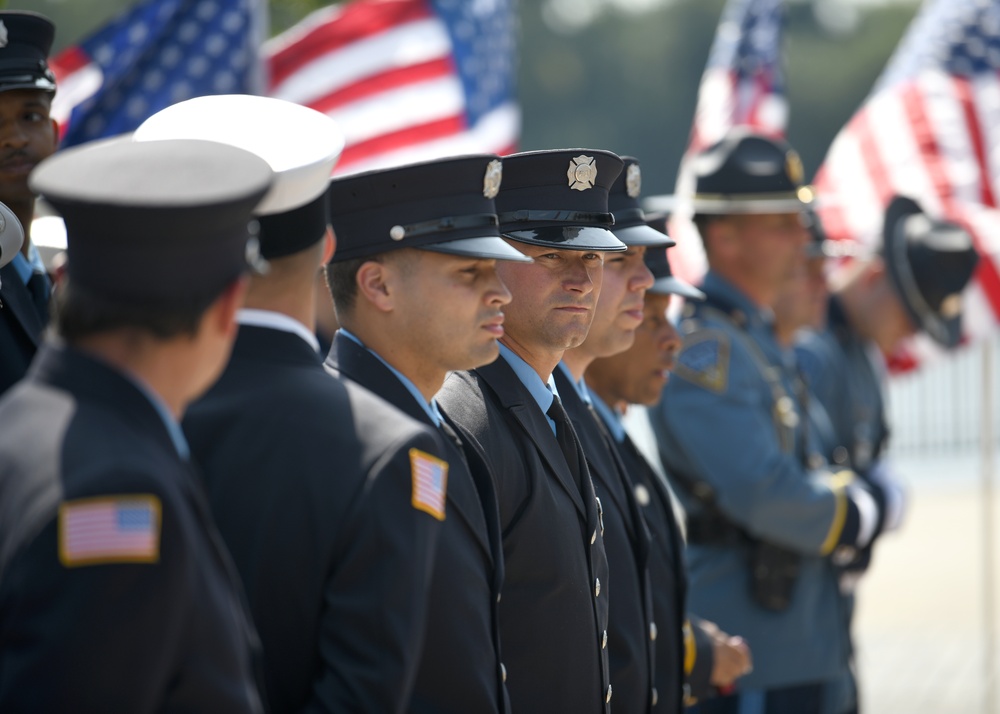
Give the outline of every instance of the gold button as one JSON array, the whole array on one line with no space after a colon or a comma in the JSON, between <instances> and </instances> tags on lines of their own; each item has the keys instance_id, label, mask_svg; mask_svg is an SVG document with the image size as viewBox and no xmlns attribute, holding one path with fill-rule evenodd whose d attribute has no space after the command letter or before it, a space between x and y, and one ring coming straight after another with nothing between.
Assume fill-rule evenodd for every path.
<instances>
[{"instance_id":1,"label":"gold button","mask_svg":"<svg viewBox=\"0 0 1000 714\"><path fill-rule=\"evenodd\" d=\"M501 665L502 681L506 682L507 678L507 674L505 666L502 662Z\"/></svg>"},{"instance_id":2,"label":"gold button","mask_svg":"<svg viewBox=\"0 0 1000 714\"><path fill-rule=\"evenodd\" d=\"M651 622L649 630L650 632L650 639L654 642L657 638L658 630L655 622Z\"/></svg>"},{"instance_id":3,"label":"gold button","mask_svg":"<svg viewBox=\"0 0 1000 714\"><path fill-rule=\"evenodd\" d=\"M608 635L607 630L603 630L602 645L602 649L606 649L608 640Z\"/></svg>"},{"instance_id":4,"label":"gold button","mask_svg":"<svg viewBox=\"0 0 1000 714\"><path fill-rule=\"evenodd\" d=\"M612 693L612 687L609 683L607 690L606 699L606 703L608 703L611 701Z\"/></svg>"},{"instance_id":5,"label":"gold button","mask_svg":"<svg viewBox=\"0 0 1000 714\"><path fill-rule=\"evenodd\" d=\"M658 702L658 693L656 688L654 686L651 693L651 706L656 706Z\"/></svg>"},{"instance_id":6,"label":"gold button","mask_svg":"<svg viewBox=\"0 0 1000 714\"><path fill-rule=\"evenodd\" d=\"M596 579L595 580L595 598L599 596L601 589L601 584L599 578L598 578Z\"/></svg>"}]
</instances>

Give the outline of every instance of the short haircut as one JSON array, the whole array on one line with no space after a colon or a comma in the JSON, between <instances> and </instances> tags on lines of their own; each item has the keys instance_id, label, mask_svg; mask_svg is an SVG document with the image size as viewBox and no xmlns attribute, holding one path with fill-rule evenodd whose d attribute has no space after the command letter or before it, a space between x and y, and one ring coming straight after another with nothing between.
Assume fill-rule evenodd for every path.
<instances>
[{"instance_id":1,"label":"short haircut","mask_svg":"<svg viewBox=\"0 0 1000 714\"><path fill-rule=\"evenodd\" d=\"M70 343L96 334L123 329L137 330L161 339L195 335L204 314L221 293L206 297L171 299L168 303L145 304L114 300L96 294L84 287L75 284L67 278L54 291L52 299L53 318L57 333Z\"/></svg>"},{"instance_id":2,"label":"short haircut","mask_svg":"<svg viewBox=\"0 0 1000 714\"><path fill-rule=\"evenodd\" d=\"M326 279L338 318L352 310L357 298L357 274L361 266L365 263L372 260L378 260L379 256L364 257L329 263L326 267Z\"/></svg>"}]
</instances>

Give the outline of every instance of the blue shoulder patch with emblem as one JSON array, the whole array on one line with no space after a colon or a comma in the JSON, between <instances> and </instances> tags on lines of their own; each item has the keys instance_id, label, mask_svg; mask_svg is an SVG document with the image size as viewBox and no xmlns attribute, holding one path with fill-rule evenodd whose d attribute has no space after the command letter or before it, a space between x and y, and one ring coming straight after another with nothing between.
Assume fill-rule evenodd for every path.
<instances>
[{"instance_id":1,"label":"blue shoulder patch with emblem","mask_svg":"<svg viewBox=\"0 0 1000 714\"><path fill-rule=\"evenodd\" d=\"M728 383L728 375L730 355L730 344L728 335L721 331L709 329L686 335L684 345L674 370L676 375L688 381L714 392L720 393L724 391Z\"/></svg>"}]
</instances>

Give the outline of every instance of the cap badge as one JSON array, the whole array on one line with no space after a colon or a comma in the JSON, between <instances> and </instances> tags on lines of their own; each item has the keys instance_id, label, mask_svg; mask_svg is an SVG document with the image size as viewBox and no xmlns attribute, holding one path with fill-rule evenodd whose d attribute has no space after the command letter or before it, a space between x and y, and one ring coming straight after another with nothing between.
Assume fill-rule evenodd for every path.
<instances>
[{"instance_id":1,"label":"cap badge","mask_svg":"<svg viewBox=\"0 0 1000 714\"><path fill-rule=\"evenodd\" d=\"M6 47L8 43L8 31L5 25L1 19L0 22L0 48Z\"/></svg>"},{"instance_id":2,"label":"cap badge","mask_svg":"<svg viewBox=\"0 0 1000 714\"><path fill-rule=\"evenodd\" d=\"M786 170L789 177L794 184L801 184L804 178L804 169L799 155L793 150L789 150L786 155Z\"/></svg>"},{"instance_id":3,"label":"cap badge","mask_svg":"<svg viewBox=\"0 0 1000 714\"><path fill-rule=\"evenodd\" d=\"M939 309L940 315L946 319L951 319L956 317L961 313L962 303L961 293L953 293L944 298Z\"/></svg>"},{"instance_id":4,"label":"cap badge","mask_svg":"<svg viewBox=\"0 0 1000 714\"><path fill-rule=\"evenodd\" d=\"M626 191L628 196L632 198L638 198L641 190L641 172L638 164L631 164L627 167L626 174Z\"/></svg>"},{"instance_id":5,"label":"cap badge","mask_svg":"<svg viewBox=\"0 0 1000 714\"><path fill-rule=\"evenodd\" d=\"M406 234L406 231L404 227L400 225L395 225L390 228L389 234L390 238L394 241L402 241Z\"/></svg>"},{"instance_id":6,"label":"cap badge","mask_svg":"<svg viewBox=\"0 0 1000 714\"><path fill-rule=\"evenodd\" d=\"M483 186L483 194L485 198L492 199L496 197L500 189L502 177L502 164L500 160L491 160L487 166Z\"/></svg>"},{"instance_id":7,"label":"cap badge","mask_svg":"<svg viewBox=\"0 0 1000 714\"><path fill-rule=\"evenodd\" d=\"M582 191L592 188L597 176L597 169L594 158L585 155L581 155L571 159L567 174L570 189Z\"/></svg>"}]
</instances>

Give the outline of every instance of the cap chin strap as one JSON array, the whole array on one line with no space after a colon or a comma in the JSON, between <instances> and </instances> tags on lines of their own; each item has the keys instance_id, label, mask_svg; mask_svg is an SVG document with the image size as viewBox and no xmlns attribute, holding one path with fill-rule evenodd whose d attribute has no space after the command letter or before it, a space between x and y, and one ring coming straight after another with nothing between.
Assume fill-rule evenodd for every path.
<instances>
[{"instance_id":1,"label":"cap chin strap","mask_svg":"<svg viewBox=\"0 0 1000 714\"><path fill-rule=\"evenodd\" d=\"M475 214L455 217L446 217L400 226L393 226L391 233L393 240L399 240L435 233L442 233L460 229L493 227L498 225L498 217L494 214Z\"/></svg>"},{"instance_id":2,"label":"cap chin strap","mask_svg":"<svg viewBox=\"0 0 1000 714\"><path fill-rule=\"evenodd\" d=\"M897 272L905 297L914 308L918 315L931 315L937 317L937 312L930 307L919 290L906 251L906 238L904 234L901 238L893 241L891 249L896 260ZM941 334L940 325L936 322L922 320L922 328L934 334L931 336L946 342L948 338L948 334ZM900 233L904 231L907 220L897 221L894 231L898 239Z\"/></svg>"},{"instance_id":3,"label":"cap chin strap","mask_svg":"<svg viewBox=\"0 0 1000 714\"><path fill-rule=\"evenodd\" d=\"M499 222L504 225L513 223L530 222L553 222L583 225L601 224L609 227L615 225L615 219L612 213L587 212L564 210L519 210L499 213ZM518 230L512 227L506 230Z\"/></svg>"}]
</instances>

